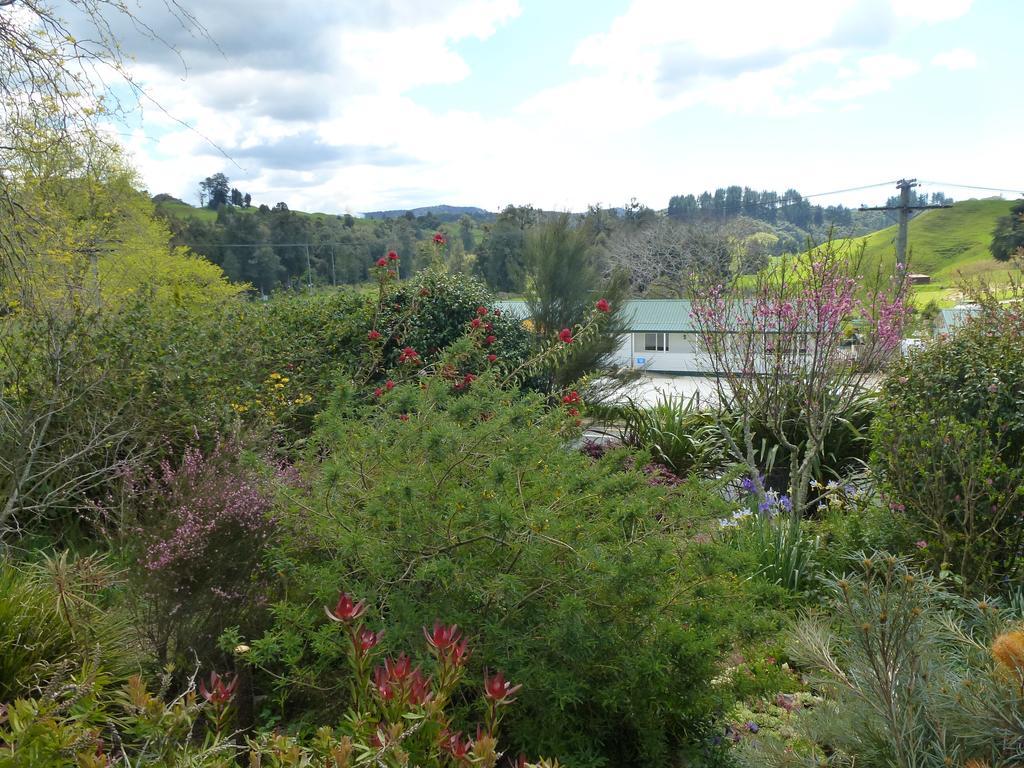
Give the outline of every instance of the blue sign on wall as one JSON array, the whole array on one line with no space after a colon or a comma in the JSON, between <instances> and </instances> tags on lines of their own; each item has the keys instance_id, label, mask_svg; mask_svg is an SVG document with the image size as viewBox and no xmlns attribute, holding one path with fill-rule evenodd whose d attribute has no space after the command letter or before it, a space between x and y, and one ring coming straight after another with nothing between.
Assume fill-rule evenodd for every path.
<instances>
[{"instance_id":1,"label":"blue sign on wall","mask_svg":"<svg viewBox=\"0 0 1024 768\"><path fill-rule=\"evenodd\" d=\"M637 357L636 360L636 365L641 366L645 365L646 363L646 358L642 357Z\"/></svg>"}]
</instances>

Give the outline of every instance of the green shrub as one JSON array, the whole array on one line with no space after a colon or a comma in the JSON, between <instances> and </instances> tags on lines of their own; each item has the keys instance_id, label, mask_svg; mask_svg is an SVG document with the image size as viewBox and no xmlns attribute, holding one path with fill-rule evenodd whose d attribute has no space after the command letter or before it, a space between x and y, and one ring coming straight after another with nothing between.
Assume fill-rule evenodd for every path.
<instances>
[{"instance_id":1,"label":"green shrub","mask_svg":"<svg viewBox=\"0 0 1024 768\"><path fill-rule=\"evenodd\" d=\"M822 484L832 480L841 480L863 469L869 457L871 445L869 431L875 409L874 396L866 394L851 401L845 412L839 415L825 439L821 454L818 458L812 474L813 481ZM766 486L780 492L788 492L790 451L774 437L770 418L765 414L754 414L750 425L754 438L754 447L760 450L757 459L765 478ZM805 411L791 396L785 400L785 417L781 424L788 438L799 442L806 429L801 424ZM722 417L726 422L735 421L734 431L737 444L743 445L742 436L739 432L741 421L730 414L728 407Z\"/></svg>"},{"instance_id":2,"label":"green shrub","mask_svg":"<svg viewBox=\"0 0 1024 768\"><path fill-rule=\"evenodd\" d=\"M949 568L961 582L963 590L987 591L1013 581L1020 572L1024 527L1019 523L1024 513L1024 319L1013 309L997 308L968 324L952 337L940 340L895 367L884 384L874 436L873 461L880 473L883 490L894 512L904 519L915 536L925 542L935 572Z\"/></svg>"},{"instance_id":3,"label":"green shrub","mask_svg":"<svg viewBox=\"0 0 1024 768\"><path fill-rule=\"evenodd\" d=\"M730 626L756 633L750 601L714 554L686 540L704 515L717 517L723 507L716 495L694 483L673 489L650 486L642 473L626 469L628 454L618 450L595 461L568 447L576 432L571 414L546 411L537 395L522 397L494 387L484 375L462 394L438 376L387 392L366 412L350 392L323 419L316 438L313 488L279 513L286 541L271 561L282 575L288 599L273 606L275 627L251 643L253 661L279 678L268 716L308 722L338 712L345 700L344 648L322 614L341 588L376 604L388 631L384 642L403 646L437 618L457 623L480 651L475 664L496 664L524 687L506 725L512 748L557 755L576 766L668 763L705 744L706 729L725 694L710 687L720 650L731 645Z\"/></svg>"},{"instance_id":4,"label":"green shrub","mask_svg":"<svg viewBox=\"0 0 1024 768\"><path fill-rule=\"evenodd\" d=\"M0 561L0 702L23 696L36 686L48 682L57 671L89 666L105 675L123 679L137 660L131 629L122 612L110 606L105 593L114 580L113 571L98 557L71 559L66 553L34 563L16 564L8 560Z\"/></svg>"},{"instance_id":5,"label":"green shrub","mask_svg":"<svg viewBox=\"0 0 1024 768\"><path fill-rule=\"evenodd\" d=\"M711 473L722 468L725 460L725 443L713 412L699 410L697 400L671 395L660 395L654 406L646 407L631 401L623 410L623 440L627 444L650 452L653 459L680 476Z\"/></svg>"},{"instance_id":6,"label":"green shrub","mask_svg":"<svg viewBox=\"0 0 1024 768\"><path fill-rule=\"evenodd\" d=\"M396 329L399 337L386 341L384 359L391 365L396 364L401 350L408 345L416 349L427 363L435 362L441 353L465 334L469 323L475 318L488 328L486 335L496 338L487 348L504 365L514 367L530 354L534 342L518 318L491 312L495 298L482 282L471 276L428 269L402 284L381 304L379 326ZM481 306L488 311L482 316L476 314Z\"/></svg>"}]
</instances>

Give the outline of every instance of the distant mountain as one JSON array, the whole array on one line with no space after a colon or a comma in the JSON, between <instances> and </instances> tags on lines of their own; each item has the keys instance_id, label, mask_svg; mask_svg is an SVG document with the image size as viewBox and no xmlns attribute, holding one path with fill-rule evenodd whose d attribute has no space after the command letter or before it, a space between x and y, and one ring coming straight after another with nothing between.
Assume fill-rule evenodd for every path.
<instances>
[{"instance_id":1,"label":"distant mountain","mask_svg":"<svg viewBox=\"0 0 1024 768\"><path fill-rule=\"evenodd\" d=\"M409 209L365 212L361 215L368 219L388 219L399 218L409 213L417 217L432 215L442 222L451 222L459 220L465 214L478 221L493 221L498 214L476 207L442 205L426 206Z\"/></svg>"}]
</instances>

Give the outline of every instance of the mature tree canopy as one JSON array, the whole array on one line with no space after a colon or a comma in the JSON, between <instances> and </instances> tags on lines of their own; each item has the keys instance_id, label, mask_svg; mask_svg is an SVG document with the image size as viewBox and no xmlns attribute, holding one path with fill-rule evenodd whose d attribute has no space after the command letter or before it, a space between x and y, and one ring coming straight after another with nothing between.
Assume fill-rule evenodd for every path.
<instances>
[{"instance_id":1,"label":"mature tree canopy","mask_svg":"<svg viewBox=\"0 0 1024 768\"><path fill-rule=\"evenodd\" d=\"M995 258L1002 261L1006 261L1017 255L1024 253L1024 200L1020 200L1012 207L1009 215L999 219L993 234L993 239L990 246L990 251Z\"/></svg>"}]
</instances>

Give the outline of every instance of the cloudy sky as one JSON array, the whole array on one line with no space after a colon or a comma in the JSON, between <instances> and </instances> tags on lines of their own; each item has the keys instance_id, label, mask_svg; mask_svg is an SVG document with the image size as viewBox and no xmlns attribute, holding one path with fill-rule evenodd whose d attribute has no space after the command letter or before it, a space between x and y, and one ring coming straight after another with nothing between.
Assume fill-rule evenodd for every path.
<instances>
[{"instance_id":1,"label":"cloudy sky","mask_svg":"<svg viewBox=\"0 0 1024 768\"><path fill-rule=\"evenodd\" d=\"M149 106L138 123L118 128L151 192L167 192L196 203L198 180L220 170L258 202L331 212L355 212L445 203L497 209L510 202L577 210L589 204L620 205L632 197L661 209L672 195L733 184L815 193L911 176L956 183L1015 188L1024 185L1024 155L1017 144L1024 112L1019 86L1019 51L1024 12L1022 0L511 0L180 0L204 26L210 38L188 33L156 0L141 0L144 18L180 56L128 29L119 30L138 77L165 112ZM832 198L849 204L884 200L890 189Z\"/></svg>"}]
</instances>

